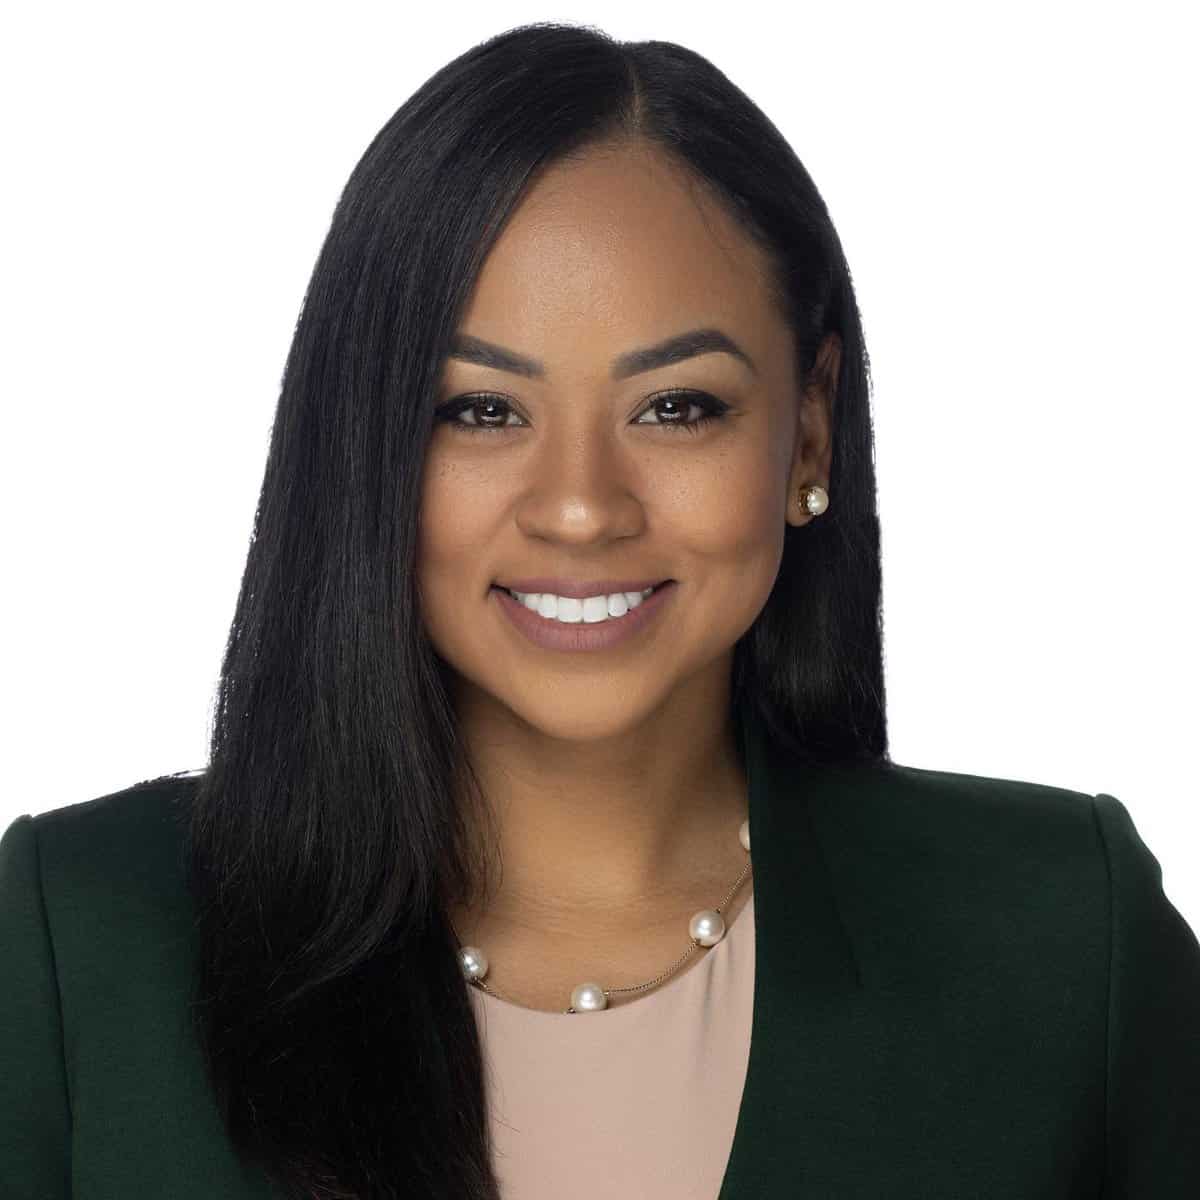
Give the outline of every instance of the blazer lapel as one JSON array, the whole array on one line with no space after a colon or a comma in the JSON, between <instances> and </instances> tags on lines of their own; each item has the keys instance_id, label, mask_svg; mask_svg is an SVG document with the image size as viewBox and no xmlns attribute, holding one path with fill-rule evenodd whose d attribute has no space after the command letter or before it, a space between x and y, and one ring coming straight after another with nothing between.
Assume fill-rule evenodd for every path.
<instances>
[{"instance_id":1,"label":"blazer lapel","mask_svg":"<svg viewBox=\"0 0 1200 1200\"><path fill-rule=\"evenodd\" d=\"M759 717L745 704L739 710L748 781L756 947L752 1034L746 1077L731 1151L718 1200L751 1200L796 1195L805 1178L804 1163L820 1160L820 1141L839 1120L836 1097L853 1094L854 1081L847 1078L854 1019L862 989L851 940L839 914L832 883L808 807L835 786L836 769L807 766L771 741Z\"/></svg>"}]
</instances>

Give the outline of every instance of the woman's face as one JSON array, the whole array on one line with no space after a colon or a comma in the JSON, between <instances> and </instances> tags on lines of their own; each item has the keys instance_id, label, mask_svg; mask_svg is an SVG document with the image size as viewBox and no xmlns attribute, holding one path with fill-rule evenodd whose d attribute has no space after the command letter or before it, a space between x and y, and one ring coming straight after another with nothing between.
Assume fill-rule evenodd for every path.
<instances>
[{"instance_id":1,"label":"woman's face","mask_svg":"<svg viewBox=\"0 0 1200 1200\"><path fill-rule=\"evenodd\" d=\"M647 149L619 148L554 165L535 184L491 251L457 332L465 352L445 361L423 483L418 575L424 623L436 651L454 669L460 699L500 717L513 715L551 737L590 740L618 735L698 686L724 695L735 643L761 612L778 573L786 523L807 523L795 497L801 486L829 483L829 397L796 389L792 332L768 301L764 257L723 212L663 159ZM601 649L552 649L528 638L505 610L497 584L546 576L577 581L673 581L630 634ZM712 348L651 366L626 356L695 330L719 331L739 353ZM485 352L493 347L537 365L514 372ZM556 630L601 630L605 626L585 621ZM477 400L453 415L448 405L472 395Z\"/></svg>"}]
</instances>

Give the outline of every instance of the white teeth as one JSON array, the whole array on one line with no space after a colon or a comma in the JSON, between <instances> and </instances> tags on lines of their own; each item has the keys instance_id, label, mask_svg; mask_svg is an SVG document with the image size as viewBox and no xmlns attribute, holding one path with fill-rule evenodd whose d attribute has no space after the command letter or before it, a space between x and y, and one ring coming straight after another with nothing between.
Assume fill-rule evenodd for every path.
<instances>
[{"instance_id":1,"label":"white teeth","mask_svg":"<svg viewBox=\"0 0 1200 1200\"><path fill-rule=\"evenodd\" d=\"M624 616L630 609L635 608L653 591L652 587L639 592L623 592L580 599L546 594L509 592L520 602L544 618L557 620L563 623L597 623L612 618Z\"/></svg>"}]
</instances>

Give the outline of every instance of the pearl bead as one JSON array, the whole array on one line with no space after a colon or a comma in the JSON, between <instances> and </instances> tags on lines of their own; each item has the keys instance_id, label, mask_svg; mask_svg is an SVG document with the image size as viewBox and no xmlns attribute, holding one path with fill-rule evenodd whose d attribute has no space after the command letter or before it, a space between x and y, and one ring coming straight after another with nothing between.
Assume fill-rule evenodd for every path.
<instances>
[{"instance_id":1,"label":"pearl bead","mask_svg":"<svg viewBox=\"0 0 1200 1200\"><path fill-rule=\"evenodd\" d=\"M739 839L745 850L750 851L750 833L749 820L747 819L742 822L739 831Z\"/></svg>"},{"instance_id":2,"label":"pearl bead","mask_svg":"<svg viewBox=\"0 0 1200 1200\"><path fill-rule=\"evenodd\" d=\"M571 1007L577 1012L600 1011L607 1008L608 1001L603 989L599 984L588 982L576 986L571 993Z\"/></svg>"},{"instance_id":3,"label":"pearl bead","mask_svg":"<svg viewBox=\"0 0 1200 1200\"><path fill-rule=\"evenodd\" d=\"M463 946L459 952L460 964L466 979L484 979L490 966L486 955L480 948L473 946Z\"/></svg>"},{"instance_id":4,"label":"pearl bead","mask_svg":"<svg viewBox=\"0 0 1200 1200\"><path fill-rule=\"evenodd\" d=\"M692 916L689 925L689 932L691 937L705 947L710 947L718 943L724 937L726 928L724 919L721 914L714 910L701 910Z\"/></svg>"},{"instance_id":5,"label":"pearl bead","mask_svg":"<svg viewBox=\"0 0 1200 1200\"><path fill-rule=\"evenodd\" d=\"M807 511L813 515L820 515L828 508L828 496L824 488L814 486L804 492L804 504Z\"/></svg>"}]
</instances>

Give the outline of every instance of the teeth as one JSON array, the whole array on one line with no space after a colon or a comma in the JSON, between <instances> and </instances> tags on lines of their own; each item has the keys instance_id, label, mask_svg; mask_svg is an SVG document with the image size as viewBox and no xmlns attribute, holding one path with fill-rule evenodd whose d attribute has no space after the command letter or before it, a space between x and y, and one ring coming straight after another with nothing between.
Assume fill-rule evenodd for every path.
<instances>
[{"instance_id":1,"label":"teeth","mask_svg":"<svg viewBox=\"0 0 1200 1200\"><path fill-rule=\"evenodd\" d=\"M608 619L624 616L629 610L638 606L655 589L651 587L641 591L615 593L581 599L557 596L553 594L521 593L506 589L521 603L544 618L556 620L565 623L598 623Z\"/></svg>"}]
</instances>

